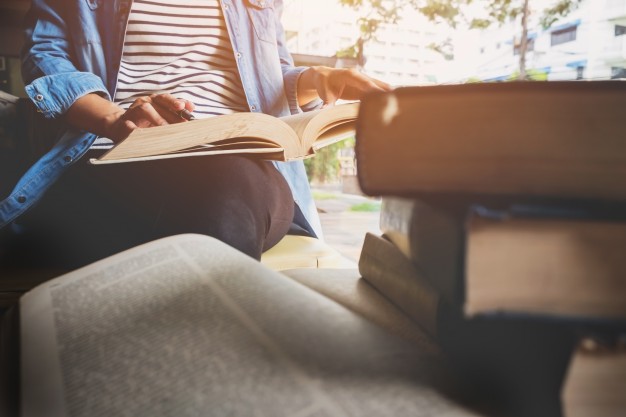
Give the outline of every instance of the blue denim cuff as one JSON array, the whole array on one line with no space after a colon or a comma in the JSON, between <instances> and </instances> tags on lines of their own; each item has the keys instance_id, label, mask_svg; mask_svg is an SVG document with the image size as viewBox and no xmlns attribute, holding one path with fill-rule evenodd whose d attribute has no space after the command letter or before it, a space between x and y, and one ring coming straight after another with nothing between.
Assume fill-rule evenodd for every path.
<instances>
[{"instance_id":1,"label":"blue denim cuff","mask_svg":"<svg viewBox=\"0 0 626 417\"><path fill-rule=\"evenodd\" d=\"M110 96L104 84L100 78L92 73L82 72L68 72L44 76L36 79L25 88L28 95L35 105L38 112L42 113L44 117L52 119L63 115L78 98L90 93L97 93L110 100Z\"/></svg>"}]
</instances>

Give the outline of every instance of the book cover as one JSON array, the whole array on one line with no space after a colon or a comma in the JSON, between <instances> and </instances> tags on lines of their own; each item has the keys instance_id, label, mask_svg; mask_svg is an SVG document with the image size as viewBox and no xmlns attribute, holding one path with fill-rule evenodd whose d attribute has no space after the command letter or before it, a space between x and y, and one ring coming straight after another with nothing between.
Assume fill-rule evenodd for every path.
<instances>
[{"instance_id":1,"label":"book cover","mask_svg":"<svg viewBox=\"0 0 626 417\"><path fill-rule=\"evenodd\" d=\"M623 110L626 106L626 84L618 81L590 81L586 82L536 82L492 83L400 88L391 92L371 94L362 101L358 120L356 148L358 176L362 190L368 195L399 195L410 196L435 194L477 196L506 196L511 199L530 198L614 200L626 201L626 140L623 133Z\"/></svg>"}]
</instances>

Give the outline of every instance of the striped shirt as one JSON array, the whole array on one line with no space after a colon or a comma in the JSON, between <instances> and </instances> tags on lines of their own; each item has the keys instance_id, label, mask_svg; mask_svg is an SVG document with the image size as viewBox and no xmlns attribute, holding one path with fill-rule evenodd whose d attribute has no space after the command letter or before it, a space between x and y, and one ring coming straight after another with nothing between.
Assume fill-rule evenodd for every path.
<instances>
[{"instance_id":1,"label":"striped shirt","mask_svg":"<svg viewBox=\"0 0 626 417\"><path fill-rule=\"evenodd\" d=\"M129 16L114 102L126 110L138 97L154 93L167 92L178 98L189 100L195 104L194 115L199 118L245 111L249 111L223 14L218 0L134 0ZM109 147L113 144L109 139L99 138L93 146L97 148Z\"/></svg>"}]
</instances>

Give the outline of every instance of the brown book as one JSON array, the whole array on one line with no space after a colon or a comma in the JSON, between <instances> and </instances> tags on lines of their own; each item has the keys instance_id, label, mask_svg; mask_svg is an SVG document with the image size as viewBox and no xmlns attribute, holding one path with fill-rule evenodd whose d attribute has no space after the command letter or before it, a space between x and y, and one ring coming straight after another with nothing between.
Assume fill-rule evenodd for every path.
<instances>
[{"instance_id":1,"label":"brown book","mask_svg":"<svg viewBox=\"0 0 626 417\"><path fill-rule=\"evenodd\" d=\"M362 101L357 124L356 156L360 186L368 195L395 195L452 194L626 200L626 140L624 134L624 109L626 105L626 83L611 81L591 81L587 82L545 82L489 83L441 86L400 88L392 92L371 94Z\"/></svg>"},{"instance_id":2,"label":"brown book","mask_svg":"<svg viewBox=\"0 0 626 417\"><path fill-rule=\"evenodd\" d=\"M382 200L380 227L385 236L447 302L462 309L468 317L497 313L558 317L584 321L611 320L626 321L626 254L626 222L605 220L544 217L529 217L513 211L492 211L488 216L482 211L471 210L464 215L429 205L417 199L386 197Z\"/></svg>"},{"instance_id":3,"label":"brown book","mask_svg":"<svg viewBox=\"0 0 626 417\"><path fill-rule=\"evenodd\" d=\"M588 220L518 218L492 219L473 215L468 219L465 264L465 314L469 316L492 312L517 313L597 320L626 320L626 231L626 222L611 222Z\"/></svg>"},{"instance_id":4,"label":"brown book","mask_svg":"<svg viewBox=\"0 0 626 417\"><path fill-rule=\"evenodd\" d=\"M311 156L319 149L346 138L353 136L359 103L350 103L278 118L266 114L247 112L219 116L171 125L137 129L101 157L90 161L94 164L115 163L192 156L230 154L240 154L272 160L286 161L306 158Z\"/></svg>"},{"instance_id":5,"label":"brown book","mask_svg":"<svg viewBox=\"0 0 626 417\"><path fill-rule=\"evenodd\" d=\"M626 411L626 360L626 347L623 343L610 346L602 346L589 339L582 341L574 353L568 369L561 394L563 414L564 417L584 417L588 416L601 417L612 417L623 416Z\"/></svg>"}]
</instances>

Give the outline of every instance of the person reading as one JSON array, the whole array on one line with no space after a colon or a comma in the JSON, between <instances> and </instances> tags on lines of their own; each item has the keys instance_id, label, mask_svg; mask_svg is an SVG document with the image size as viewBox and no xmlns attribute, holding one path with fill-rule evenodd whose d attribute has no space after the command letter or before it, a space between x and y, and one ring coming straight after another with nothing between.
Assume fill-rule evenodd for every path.
<instances>
[{"instance_id":1,"label":"person reading","mask_svg":"<svg viewBox=\"0 0 626 417\"><path fill-rule=\"evenodd\" d=\"M90 167L88 159L97 158L136 129L188 122L189 114L201 118L246 111L266 113L278 117L333 105L337 99L357 100L370 91L390 90L389 85L352 69L320 67L295 67L287 48L280 20L282 0L152 0L70 1L34 0L27 16L27 39L23 53L23 74L27 94L43 117L62 120L65 128L54 147L28 170L8 197L0 203L0 227L21 233L17 253L36 254L39 260L72 269L135 245L164 236L191 232L213 236L257 259L288 232L321 236L320 227L302 162L266 162L238 156L218 156L174 159Z\"/></svg>"}]
</instances>

